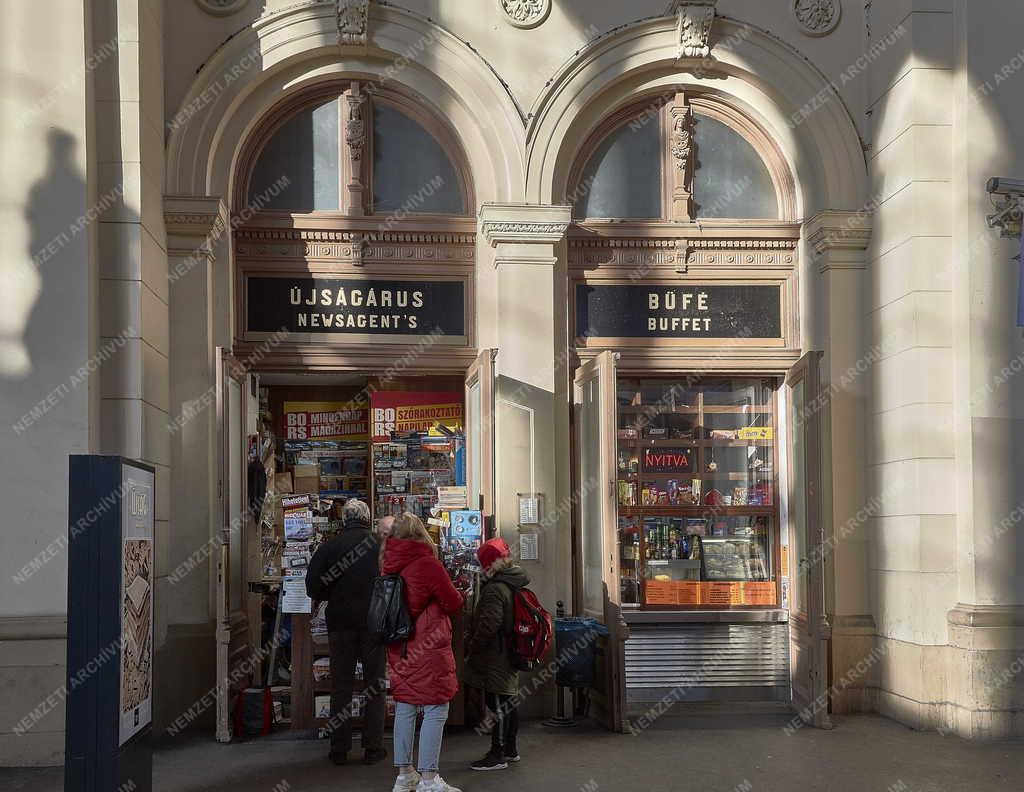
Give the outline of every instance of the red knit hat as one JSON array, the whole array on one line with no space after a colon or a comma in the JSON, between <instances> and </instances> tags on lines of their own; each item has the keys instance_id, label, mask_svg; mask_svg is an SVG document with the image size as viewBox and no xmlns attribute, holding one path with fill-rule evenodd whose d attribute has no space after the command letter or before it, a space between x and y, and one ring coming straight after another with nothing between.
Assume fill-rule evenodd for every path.
<instances>
[{"instance_id":1,"label":"red knit hat","mask_svg":"<svg viewBox=\"0 0 1024 792\"><path fill-rule=\"evenodd\" d=\"M492 564L499 559L509 557L511 553L510 549L505 541L500 538L495 538L484 542L477 551L477 556L482 569L485 571L489 569Z\"/></svg>"}]
</instances>

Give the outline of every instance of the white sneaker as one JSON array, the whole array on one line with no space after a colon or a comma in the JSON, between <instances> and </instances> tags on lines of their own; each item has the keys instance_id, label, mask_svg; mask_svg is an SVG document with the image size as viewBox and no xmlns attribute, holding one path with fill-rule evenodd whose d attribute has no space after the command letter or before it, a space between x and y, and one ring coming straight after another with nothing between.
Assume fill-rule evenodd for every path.
<instances>
[{"instance_id":1,"label":"white sneaker","mask_svg":"<svg viewBox=\"0 0 1024 792\"><path fill-rule=\"evenodd\" d=\"M463 791L447 784L439 774L431 782L421 780L415 792L461 792Z\"/></svg>"},{"instance_id":2,"label":"white sneaker","mask_svg":"<svg viewBox=\"0 0 1024 792\"><path fill-rule=\"evenodd\" d=\"M414 770L409 774L400 774L398 775L393 788L393 792L416 792L422 780L420 774Z\"/></svg>"}]
</instances>

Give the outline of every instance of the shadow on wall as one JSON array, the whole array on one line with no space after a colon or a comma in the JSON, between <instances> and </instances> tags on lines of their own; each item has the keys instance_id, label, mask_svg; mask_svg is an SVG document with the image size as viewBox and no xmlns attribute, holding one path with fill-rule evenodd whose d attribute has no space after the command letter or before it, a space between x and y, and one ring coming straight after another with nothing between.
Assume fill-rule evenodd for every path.
<instances>
[{"instance_id":1,"label":"shadow on wall","mask_svg":"<svg viewBox=\"0 0 1024 792\"><path fill-rule=\"evenodd\" d=\"M85 181L75 160L77 142L72 135L62 129L51 129L47 136L47 162L43 177L30 189L24 215L30 230L29 257L31 266L36 270L41 287L24 329L24 344L28 359L28 368L37 387L56 387L65 382L70 374L66 357L53 354L54 333L74 314L73 337L78 337L84 327L76 323L79 315L88 320L88 291L83 292L82 284L88 282L88 251L86 230L80 223L86 191Z\"/></svg>"},{"instance_id":2,"label":"shadow on wall","mask_svg":"<svg viewBox=\"0 0 1024 792\"><path fill-rule=\"evenodd\" d=\"M87 311L87 295L82 293L83 269L88 267L85 231L76 225L82 212L85 193L85 180L75 160L76 140L68 131L52 127L47 134L45 171L26 196L24 216L28 229L28 244L24 257L16 257L4 295L0 328L0 377L15 382L31 379L31 388L23 394L8 391L13 413L22 414L47 394L36 392L41 388L57 387L67 376L66 365L53 350L53 332L68 320L69 310Z\"/></svg>"}]
</instances>

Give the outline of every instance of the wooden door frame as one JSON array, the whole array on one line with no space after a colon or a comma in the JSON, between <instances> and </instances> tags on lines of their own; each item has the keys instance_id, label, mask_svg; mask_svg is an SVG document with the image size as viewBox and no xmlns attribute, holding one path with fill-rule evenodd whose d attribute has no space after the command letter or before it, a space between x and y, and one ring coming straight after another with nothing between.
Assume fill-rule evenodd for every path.
<instances>
[{"instance_id":1,"label":"wooden door frame","mask_svg":"<svg viewBox=\"0 0 1024 792\"><path fill-rule=\"evenodd\" d=\"M487 515L494 515L495 497L495 361L497 349L482 349L465 373L465 404L467 447L467 454L473 453L468 444L469 390L474 384L479 382L481 410L481 447L478 451L481 455L481 472L482 480L479 488L482 502L478 504L469 504L469 508L479 508ZM471 464L467 464L467 480L470 492L473 488L473 483L470 478L473 468Z\"/></svg>"},{"instance_id":2,"label":"wooden door frame","mask_svg":"<svg viewBox=\"0 0 1024 792\"><path fill-rule=\"evenodd\" d=\"M605 644L606 668L605 681L607 701L604 725L617 733L627 731L625 687L625 642L628 638L628 628L622 614L619 580L620 576L617 539L616 476L616 369L619 353L606 350L582 363L573 375L572 421L574 454L572 468L574 492L580 492L585 483L579 474L581 445L579 437L582 427L578 419L578 388L595 378L600 392L600 403L598 449L598 483L601 508L601 577L604 591L602 612L599 619L610 632ZM578 502L574 510L574 543L577 551L578 585L576 612L588 615L585 583L582 572L584 561L583 527Z\"/></svg>"},{"instance_id":3,"label":"wooden door frame","mask_svg":"<svg viewBox=\"0 0 1024 792\"><path fill-rule=\"evenodd\" d=\"M832 729L830 685L831 626L826 612L824 555L821 549L824 544L824 532L822 498L822 431L820 410L806 410L806 405L817 405L820 388L820 362L824 352L810 350L795 364L786 377L787 402L791 404L790 416L799 408L808 414L804 424L804 467L800 480L806 494L805 526L807 532L804 558L789 558L789 571L792 581L806 566L807 613L801 612L795 594L795 587L790 583L790 633L791 655L795 644L802 643L797 637L802 631L810 656L810 700L806 702L796 700L797 684L791 685L794 694L793 705L804 721L818 728ZM789 515L793 514L793 501L798 496L794 489L796 480L792 442L793 426L786 416L787 438L790 446L787 450L788 467ZM805 382L803 405L792 403L794 385ZM789 545L793 549L795 526L791 521ZM791 663L791 676L797 673L796 663Z\"/></svg>"},{"instance_id":4,"label":"wooden door frame","mask_svg":"<svg viewBox=\"0 0 1024 792\"><path fill-rule=\"evenodd\" d=\"M217 686L217 706L216 739L220 742L231 742L232 659L240 652L245 650L246 641L239 647L237 637L247 635L249 626L244 607L246 580L239 581L244 604L238 611L231 608L231 523L234 517L231 513L230 482L230 453L237 453L244 456L244 447L231 449L231 433L227 421L238 421L240 426L240 440L245 443L246 400L245 395L246 376L244 368L227 349L217 346L216 351L216 407L218 462L218 510L219 526L217 535L218 556L216 600ZM226 386L228 376L235 381L240 389L239 412L237 416L230 414ZM244 545L245 525L241 525L239 530L240 546L233 551L241 553L241 574L245 577L245 562ZM242 512L244 516L247 499L247 484L245 472L241 470L240 479Z\"/></svg>"}]
</instances>

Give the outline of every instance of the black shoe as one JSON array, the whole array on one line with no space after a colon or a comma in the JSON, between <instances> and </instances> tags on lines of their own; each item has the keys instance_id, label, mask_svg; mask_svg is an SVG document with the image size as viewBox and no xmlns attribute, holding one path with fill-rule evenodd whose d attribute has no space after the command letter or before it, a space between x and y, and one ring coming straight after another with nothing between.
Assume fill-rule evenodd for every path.
<instances>
[{"instance_id":1,"label":"black shoe","mask_svg":"<svg viewBox=\"0 0 1024 792\"><path fill-rule=\"evenodd\" d=\"M505 744L503 751L503 757L506 762L511 763L519 762L521 759L515 743Z\"/></svg>"},{"instance_id":2,"label":"black shoe","mask_svg":"<svg viewBox=\"0 0 1024 792\"><path fill-rule=\"evenodd\" d=\"M370 765L378 763L384 760L387 756L387 751L382 747L379 748L365 749L363 759L364 764Z\"/></svg>"},{"instance_id":3,"label":"black shoe","mask_svg":"<svg viewBox=\"0 0 1024 792\"><path fill-rule=\"evenodd\" d=\"M485 757L471 764L471 769L477 771L486 771L506 769L508 764L504 757L499 753L489 752Z\"/></svg>"},{"instance_id":4,"label":"black shoe","mask_svg":"<svg viewBox=\"0 0 1024 792\"><path fill-rule=\"evenodd\" d=\"M346 765L348 762L347 752L339 752L331 751L329 754L329 758L332 763L336 765Z\"/></svg>"}]
</instances>

